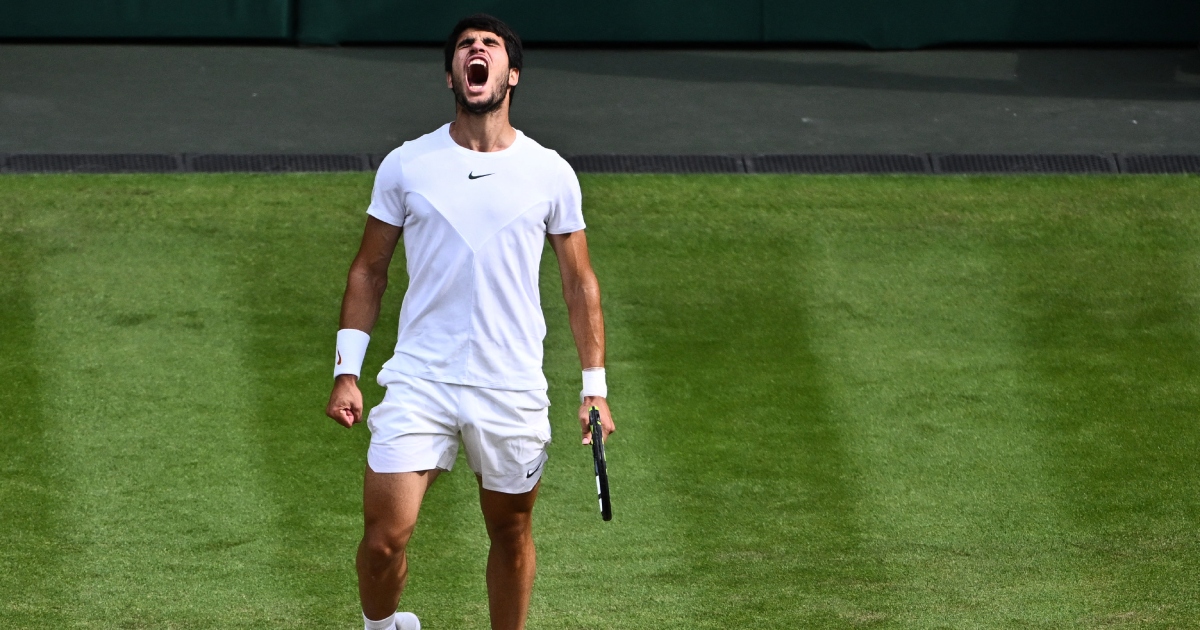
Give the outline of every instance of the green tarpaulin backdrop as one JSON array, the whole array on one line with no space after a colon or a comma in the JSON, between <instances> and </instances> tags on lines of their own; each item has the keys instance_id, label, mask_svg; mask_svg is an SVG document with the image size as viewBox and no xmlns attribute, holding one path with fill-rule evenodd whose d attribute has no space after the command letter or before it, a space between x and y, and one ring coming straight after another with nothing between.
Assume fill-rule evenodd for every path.
<instances>
[{"instance_id":1,"label":"green tarpaulin backdrop","mask_svg":"<svg viewBox=\"0 0 1200 630\"><path fill-rule=\"evenodd\" d=\"M907 48L956 43L1183 43L1200 41L1200 0L576 0L572 2L535 0L0 0L0 38L160 38L279 39L311 44L437 42L460 16L477 11L490 12L509 21L526 40L548 42L720 42L841 43L880 48Z\"/></svg>"},{"instance_id":2,"label":"green tarpaulin backdrop","mask_svg":"<svg viewBox=\"0 0 1200 630\"><path fill-rule=\"evenodd\" d=\"M294 36L295 1L289 0L0 0L0 37L13 38L178 38L288 39Z\"/></svg>"}]
</instances>

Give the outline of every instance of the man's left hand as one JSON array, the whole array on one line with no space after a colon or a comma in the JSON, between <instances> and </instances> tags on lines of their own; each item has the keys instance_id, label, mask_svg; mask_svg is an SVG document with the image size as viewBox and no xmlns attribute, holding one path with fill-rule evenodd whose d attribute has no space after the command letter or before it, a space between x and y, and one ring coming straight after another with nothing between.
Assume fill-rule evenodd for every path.
<instances>
[{"instance_id":1,"label":"man's left hand","mask_svg":"<svg viewBox=\"0 0 1200 630\"><path fill-rule=\"evenodd\" d=\"M582 432L582 444L586 445L591 444L590 410L594 405L599 411L603 440L606 444L609 435L616 431L606 399L598 396L587 396L579 409L579 416Z\"/></svg>"}]
</instances>

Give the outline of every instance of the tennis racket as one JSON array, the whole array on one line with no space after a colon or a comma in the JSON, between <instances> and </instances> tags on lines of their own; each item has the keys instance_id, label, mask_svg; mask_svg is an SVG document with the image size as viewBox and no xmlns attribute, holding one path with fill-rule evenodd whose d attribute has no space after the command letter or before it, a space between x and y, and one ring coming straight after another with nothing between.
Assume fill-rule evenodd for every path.
<instances>
[{"instance_id":1,"label":"tennis racket","mask_svg":"<svg viewBox=\"0 0 1200 630\"><path fill-rule=\"evenodd\" d=\"M600 416L598 408L594 406L590 408L589 419L594 465L601 516L604 521L610 521L612 517L612 511L602 429L600 421Z\"/></svg>"}]
</instances>

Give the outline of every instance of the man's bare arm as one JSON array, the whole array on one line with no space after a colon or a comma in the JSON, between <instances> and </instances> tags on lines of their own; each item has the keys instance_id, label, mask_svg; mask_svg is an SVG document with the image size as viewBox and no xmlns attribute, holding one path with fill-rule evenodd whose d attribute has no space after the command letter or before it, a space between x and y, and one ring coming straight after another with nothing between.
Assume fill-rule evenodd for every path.
<instances>
[{"instance_id":1,"label":"man's bare arm","mask_svg":"<svg viewBox=\"0 0 1200 630\"><path fill-rule=\"evenodd\" d=\"M390 225L373 217L368 216L359 250L350 267L340 315L340 328L351 328L370 333L378 318L382 297L388 284L388 269L401 233L401 228Z\"/></svg>"},{"instance_id":2,"label":"man's bare arm","mask_svg":"<svg viewBox=\"0 0 1200 630\"><path fill-rule=\"evenodd\" d=\"M350 328L370 333L378 319L382 297L387 287L389 266L401 233L401 228L388 224L369 215L359 250L350 266L340 314L340 329ZM348 428L362 419L362 398L355 375L343 374L336 377L326 413L340 424Z\"/></svg>"},{"instance_id":3,"label":"man's bare arm","mask_svg":"<svg viewBox=\"0 0 1200 630\"><path fill-rule=\"evenodd\" d=\"M583 369L605 367L605 334L599 284L591 264L585 234L582 230L566 234L550 234L549 239L558 259L563 288L563 295L567 306L570 324ZM593 405L599 409L605 440L615 429L606 398L590 396L584 399L579 411L583 444L590 444L590 430L588 426L588 411Z\"/></svg>"}]
</instances>

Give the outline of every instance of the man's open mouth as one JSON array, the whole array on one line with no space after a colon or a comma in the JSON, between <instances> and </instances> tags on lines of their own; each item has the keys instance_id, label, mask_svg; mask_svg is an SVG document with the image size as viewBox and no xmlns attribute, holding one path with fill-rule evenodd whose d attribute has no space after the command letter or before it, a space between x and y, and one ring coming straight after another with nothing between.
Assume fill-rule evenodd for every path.
<instances>
[{"instance_id":1,"label":"man's open mouth","mask_svg":"<svg viewBox=\"0 0 1200 630\"><path fill-rule=\"evenodd\" d=\"M489 72L487 63L482 59L477 58L469 61L466 70L466 79L468 86L475 87L483 86L487 83Z\"/></svg>"}]
</instances>

